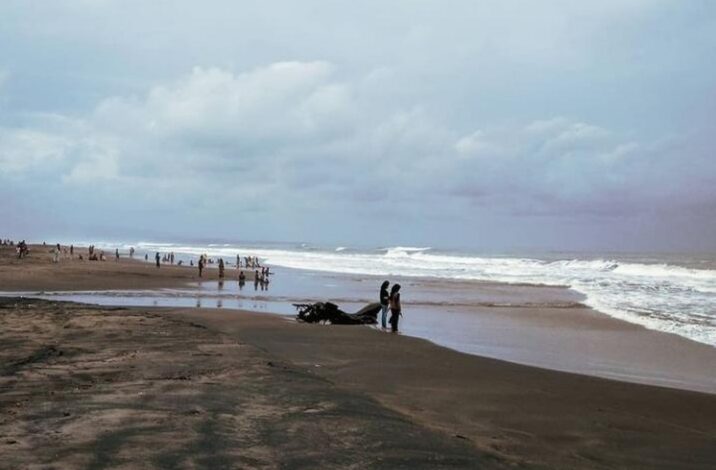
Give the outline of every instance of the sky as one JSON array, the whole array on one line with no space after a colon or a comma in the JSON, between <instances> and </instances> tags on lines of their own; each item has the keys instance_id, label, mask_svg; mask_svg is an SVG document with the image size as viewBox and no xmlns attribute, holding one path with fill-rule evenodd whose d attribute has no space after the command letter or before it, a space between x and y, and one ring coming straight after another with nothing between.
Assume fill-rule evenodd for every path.
<instances>
[{"instance_id":1,"label":"sky","mask_svg":"<svg viewBox=\"0 0 716 470\"><path fill-rule=\"evenodd\" d=\"M40 239L285 241L364 246L414 245L494 251L534 250L715 252L716 242L716 1L632 0L567 1L459 0L274 1L2 0L0 12L0 237Z\"/></svg>"}]
</instances>

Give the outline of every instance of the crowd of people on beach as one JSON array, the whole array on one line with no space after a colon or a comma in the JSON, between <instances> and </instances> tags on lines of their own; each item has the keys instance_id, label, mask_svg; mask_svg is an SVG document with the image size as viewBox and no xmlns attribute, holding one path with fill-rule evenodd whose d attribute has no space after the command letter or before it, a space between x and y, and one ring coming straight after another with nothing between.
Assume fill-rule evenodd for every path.
<instances>
[{"instance_id":1,"label":"crowd of people on beach","mask_svg":"<svg viewBox=\"0 0 716 470\"><path fill-rule=\"evenodd\" d=\"M98 251L94 245L90 245L88 248L88 261L106 261L106 257L103 249ZM79 257L80 260L84 260L83 255L80 254ZM73 251L74 251L73 247L71 246Z\"/></svg>"},{"instance_id":2,"label":"crowd of people on beach","mask_svg":"<svg viewBox=\"0 0 716 470\"><path fill-rule=\"evenodd\" d=\"M387 279L381 285L379 294L380 312L380 323L383 329L387 329L389 324L392 332L397 332L402 310L400 296L400 283L391 285ZM238 277L239 288L243 288L246 282L245 269L250 269L254 271L253 281L255 290L267 290L270 282L270 276L274 274L267 265L263 267L258 257L252 256L241 257L237 253L235 266L238 272ZM201 254L197 262L198 276L202 278L207 265L217 265L219 282L222 283L226 276L226 263L223 258L214 259L205 254ZM59 263L62 258L74 259L75 251L74 245L64 246L58 243L51 249L53 263ZM160 268L162 263L181 266L184 260L177 260L174 252L163 253L156 252L154 258L156 267ZM16 243L10 239L0 239L0 246L15 247L19 259L29 255L29 248L25 240ZM106 261L104 250L99 250L93 245L88 245L88 261ZM121 257L119 248L115 248L115 261L119 261ZM133 246L128 251L130 259L134 257L135 251ZM194 266L194 258L189 260L189 266ZM80 253L77 258L82 261L85 257ZM144 259L148 262L149 254L145 253ZM42 246L48 246L44 241Z\"/></svg>"},{"instance_id":3,"label":"crowd of people on beach","mask_svg":"<svg viewBox=\"0 0 716 470\"><path fill-rule=\"evenodd\" d=\"M240 288L244 287L246 280L246 275L243 268L254 270L254 285L255 289L267 290L270 282L270 276L274 274L267 265L263 267L258 257L252 256L247 256L242 259L240 255L237 255L235 267L238 271L238 279ZM196 263L198 271L198 277L203 278L205 270L208 265L216 265L218 269L218 275L220 282L226 278L226 268L228 264L223 258L214 259L205 254L201 254ZM180 266L184 265L184 260L177 260L176 255L172 252L165 253L155 252L154 259L155 266L159 268L164 264L168 264ZM188 260L190 268L195 266L194 259L192 258ZM149 255L145 253L145 261L149 261ZM133 248L130 248L130 257L134 254ZM117 259L119 259L119 252L117 249L116 254Z\"/></svg>"},{"instance_id":4,"label":"crowd of people on beach","mask_svg":"<svg viewBox=\"0 0 716 470\"><path fill-rule=\"evenodd\" d=\"M29 250L28 246L24 240L16 243L16 242L10 239L0 239L0 246L14 247L17 255L19 259L21 259L29 255Z\"/></svg>"},{"instance_id":5,"label":"crowd of people on beach","mask_svg":"<svg viewBox=\"0 0 716 470\"><path fill-rule=\"evenodd\" d=\"M256 289L267 290L270 280L269 276L273 274L267 266L262 266L261 262L257 256L248 256L242 257L237 253L235 265L238 271L238 280L241 288L245 285L246 279L245 269L254 271L254 284ZM203 277L205 268L209 265L217 265L220 279L225 279L227 263L222 258L214 259L203 253L196 262L199 277ZM66 246L56 243L50 250L52 263L59 263L64 259L75 259L75 248L73 244ZM174 252L161 253L157 251L154 256L154 264L158 269L163 264L167 264L180 266L184 265L184 260L179 260ZM25 240L17 242L9 239L0 239L0 246L8 246L16 248L18 258L23 258L29 255L29 248ZM106 261L107 257L104 251L92 244L87 247L87 261ZM118 247L114 249L114 261L119 262L122 256ZM136 251L134 247L130 247L128 251L129 258L134 258ZM85 257L82 253L78 253L77 260L84 261ZM193 258L189 258L189 266L194 267L195 263ZM149 262L149 253L144 253L144 260ZM43 247L47 247L47 242L42 242Z\"/></svg>"},{"instance_id":6,"label":"crowd of people on beach","mask_svg":"<svg viewBox=\"0 0 716 470\"><path fill-rule=\"evenodd\" d=\"M244 258L244 267L254 269L254 287L257 291L259 287L263 290L267 290L270 282L269 276L273 274L268 266L261 266L260 262L257 257L248 256ZM204 270L208 264L216 264L218 267L218 272L220 283L226 276L226 268L227 264L222 257L217 260L210 258L205 254L201 254L197 263L199 277L203 277ZM235 267L238 271L239 288L243 288L246 281L246 275L242 266L241 257L237 254ZM190 266L194 265L193 260L190 260Z\"/></svg>"}]
</instances>

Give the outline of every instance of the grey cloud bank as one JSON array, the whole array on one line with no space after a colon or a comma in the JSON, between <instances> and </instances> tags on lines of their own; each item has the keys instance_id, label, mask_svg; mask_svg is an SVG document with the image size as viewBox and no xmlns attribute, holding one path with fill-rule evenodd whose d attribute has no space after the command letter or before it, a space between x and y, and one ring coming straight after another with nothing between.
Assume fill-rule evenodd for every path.
<instances>
[{"instance_id":1,"label":"grey cloud bank","mask_svg":"<svg viewBox=\"0 0 716 470\"><path fill-rule=\"evenodd\" d=\"M716 170L715 149L716 67L707 60L716 50L716 7L707 2L634 1L580 2L366 2L359 6L346 2L159 2L82 1L4 2L0 8L0 159L1 233L42 237L71 236L301 240L330 243L421 244L496 250L524 249L635 250L716 250Z\"/></svg>"}]
</instances>

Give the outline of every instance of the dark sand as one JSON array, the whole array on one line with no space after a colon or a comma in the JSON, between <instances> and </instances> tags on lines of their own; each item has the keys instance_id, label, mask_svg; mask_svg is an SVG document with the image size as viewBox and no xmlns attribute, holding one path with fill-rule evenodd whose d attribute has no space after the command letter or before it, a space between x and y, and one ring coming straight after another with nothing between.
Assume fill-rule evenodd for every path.
<instances>
[{"instance_id":1,"label":"dark sand","mask_svg":"<svg viewBox=\"0 0 716 470\"><path fill-rule=\"evenodd\" d=\"M260 348L326 379L343 389L367 394L418 423L452 436L464 436L479 449L497 452L506 460L548 468L716 468L716 395L627 383L525 366L459 353L419 339L382 333L369 328L306 325L258 314L213 310L187 310L174 312L175 316L198 323Z\"/></svg>"},{"instance_id":2,"label":"dark sand","mask_svg":"<svg viewBox=\"0 0 716 470\"><path fill-rule=\"evenodd\" d=\"M716 468L716 395L625 383L530 367L458 353L419 339L387 334L363 327L305 325L270 315L221 310L179 309L122 309L11 298L0 302L0 468L501 468ZM67 262L55 267L39 258L10 265L10 257L0 257L0 290L59 290L70 276L76 289L170 286L192 281L193 270L176 268L177 274L138 263Z\"/></svg>"},{"instance_id":3,"label":"dark sand","mask_svg":"<svg viewBox=\"0 0 716 470\"><path fill-rule=\"evenodd\" d=\"M172 313L118 308L97 308L86 305L0 298L0 469L51 468L395 468L472 467L497 468L497 460L477 450L470 443L422 426L363 393L349 391L256 347L192 323L175 319Z\"/></svg>"}]
</instances>

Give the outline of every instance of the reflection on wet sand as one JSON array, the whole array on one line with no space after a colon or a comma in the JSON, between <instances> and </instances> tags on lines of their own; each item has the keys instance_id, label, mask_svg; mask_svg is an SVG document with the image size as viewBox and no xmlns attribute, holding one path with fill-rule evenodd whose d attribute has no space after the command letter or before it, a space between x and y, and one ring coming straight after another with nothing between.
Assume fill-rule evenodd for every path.
<instances>
[{"instance_id":1,"label":"reflection on wet sand","mask_svg":"<svg viewBox=\"0 0 716 470\"><path fill-rule=\"evenodd\" d=\"M396 278L390 280L403 284L403 319L400 325L404 334L427 339L437 344L463 352L555 369L634 381L716 392L716 379L704 372L703 364L716 361L716 349L672 335L646 330L639 326L619 321L584 306L579 295L565 288L473 282L449 282L426 279ZM244 292L239 281L205 281L186 288L125 291L45 292L32 294L38 297L106 305L217 308L246 310L291 316L296 314L293 304L329 300L350 312L376 300L382 278L347 276L281 269L271 290L255 281L253 291Z\"/></svg>"}]
</instances>

